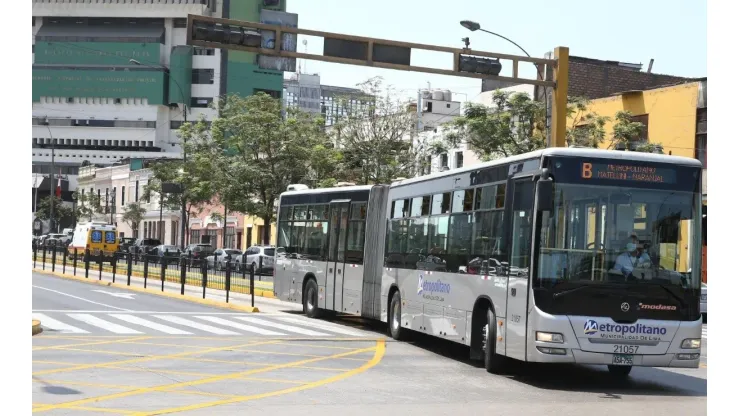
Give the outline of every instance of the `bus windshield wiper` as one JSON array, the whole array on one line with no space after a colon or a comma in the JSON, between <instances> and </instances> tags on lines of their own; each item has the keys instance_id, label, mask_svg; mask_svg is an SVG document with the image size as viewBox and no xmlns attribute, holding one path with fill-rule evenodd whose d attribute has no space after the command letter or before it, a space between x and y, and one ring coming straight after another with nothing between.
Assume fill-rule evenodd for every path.
<instances>
[{"instance_id":1,"label":"bus windshield wiper","mask_svg":"<svg viewBox=\"0 0 740 416\"><path fill-rule=\"evenodd\" d=\"M594 286L587 285L583 285L570 289L563 290L555 293L551 296L555 299L569 294L573 292L578 291L585 288L593 287Z\"/></svg>"}]
</instances>

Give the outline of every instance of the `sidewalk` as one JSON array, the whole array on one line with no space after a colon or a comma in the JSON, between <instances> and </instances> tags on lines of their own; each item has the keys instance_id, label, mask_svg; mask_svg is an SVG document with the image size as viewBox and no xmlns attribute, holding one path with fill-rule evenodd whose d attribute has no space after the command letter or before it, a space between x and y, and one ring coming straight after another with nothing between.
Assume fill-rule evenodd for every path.
<instances>
[{"instance_id":1,"label":"sidewalk","mask_svg":"<svg viewBox=\"0 0 740 416\"><path fill-rule=\"evenodd\" d=\"M131 287L138 291L144 291L153 295L164 295L168 297L178 297L185 301L202 302L204 299L209 302L211 306L219 306L226 307L231 306L246 308L251 306L251 295L242 293L230 292L228 306L226 302L226 290L207 288L205 298L203 296L202 286L185 285L185 296L181 295L181 284L168 281L164 281L164 293L162 289L162 282L159 275L147 279L147 287L144 289L144 278L131 274ZM302 305L296 303L284 302L279 299L255 296L253 305L258 308L260 313L271 313L288 310L295 311L302 311ZM117 269L115 283L113 284L113 274L104 270L100 281L104 284L111 284L116 287L127 288L127 277L124 270L122 275ZM77 267L77 280L88 280L93 284L98 284L99 278L99 269L90 269L88 279L84 277L84 268ZM35 272L51 273L51 263L46 263L46 269L42 271L42 265L38 260L35 268L31 268ZM66 267L65 276L73 276L72 267ZM60 265L56 265L55 275L62 275L62 269ZM255 294L260 293L255 289Z\"/></svg>"}]
</instances>

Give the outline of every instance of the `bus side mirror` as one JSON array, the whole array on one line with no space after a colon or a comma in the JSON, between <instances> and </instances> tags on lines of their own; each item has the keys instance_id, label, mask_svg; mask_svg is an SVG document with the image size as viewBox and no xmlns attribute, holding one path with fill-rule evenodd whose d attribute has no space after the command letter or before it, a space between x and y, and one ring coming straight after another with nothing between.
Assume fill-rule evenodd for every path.
<instances>
[{"instance_id":1,"label":"bus side mirror","mask_svg":"<svg viewBox=\"0 0 740 416\"><path fill-rule=\"evenodd\" d=\"M542 179L537 182L537 187L536 191L538 199L538 211L551 211L553 207L554 191L553 187L553 183L551 179Z\"/></svg>"}]
</instances>

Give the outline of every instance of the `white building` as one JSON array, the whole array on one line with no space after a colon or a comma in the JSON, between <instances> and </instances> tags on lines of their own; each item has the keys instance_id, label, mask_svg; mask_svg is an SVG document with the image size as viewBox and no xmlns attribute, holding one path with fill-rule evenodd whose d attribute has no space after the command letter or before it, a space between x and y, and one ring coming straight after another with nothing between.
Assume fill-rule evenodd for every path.
<instances>
[{"instance_id":1,"label":"white building","mask_svg":"<svg viewBox=\"0 0 740 416\"><path fill-rule=\"evenodd\" d=\"M322 85L319 74L296 73L289 78L284 80L283 100L286 107L295 107L305 112L320 115L324 118L326 127L331 126L344 116L369 110L375 98L358 89L326 85Z\"/></svg>"},{"instance_id":2,"label":"white building","mask_svg":"<svg viewBox=\"0 0 740 416\"><path fill-rule=\"evenodd\" d=\"M422 92L421 102L423 111L420 118L423 131L419 133L419 140L430 142L443 141L449 129L441 125L451 121L456 117L461 115L461 106L459 102L437 100L433 97L451 97L448 90L438 90L431 93L432 99L426 99ZM447 152L427 160L427 173L436 173L444 170L455 169L477 164L482 162L464 141L457 148L449 149ZM513 93L525 93L532 97L534 93L534 86L526 85L514 85L500 90ZM494 91L486 91L476 96L471 102L491 107ZM445 113L445 109L451 109L450 113Z\"/></svg>"},{"instance_id":3,"label":"white building","mask_svg":"<svg viewBox=\"0 0 740 416\"><path fill-rule=\"evenodd\" d=\"M55 174L61 172L68 177L70 190L76 189L79 165L86 160L93 164L107 165L126 158L180 157L181 150L176 132L183 120L183 103L189 107L188 120L196 120L203 114L208 120L216 114L206 106L220 91L220 78L217 74L221 63L221 50L185 47L187 14L214 15L221 10L222 0L149 0L129 1L107 0L85 1L53 0L33 0L33 62L32 153L33 173L47 174L51 171L52 145L54 149Z\"/></svg>"}]
</instances>

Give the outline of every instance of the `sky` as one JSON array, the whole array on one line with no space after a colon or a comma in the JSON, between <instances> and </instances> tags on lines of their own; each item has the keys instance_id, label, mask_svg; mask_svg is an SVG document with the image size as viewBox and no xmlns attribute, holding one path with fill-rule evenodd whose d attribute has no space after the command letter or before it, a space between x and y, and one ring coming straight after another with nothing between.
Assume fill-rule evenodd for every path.
<instances>
[{"instance_id":1,"label":"sky","mask_svg":"<svg viewBox=\"0 0 740 416\"><path fill-rule=\"evenodd\" d=\"M471 32L459 25L460 20L474 20L484 29L498 33L516 42L532 56L539 57L559 46L568 46L571 55L599 59L643 64L643 70L647 69L650 58L655 59L652 72L687 77L703 77L707 75L707 1L697 0L566 0L522 0L516 1L482 0L287 0L287 12L298 14L299 28L354 35L451 47L463 47L462 37L470 37L470 49L518 55L523 55L518 48L502 39L480 31ZM300 61L303 72L321 74L321 84L352 87L374 76L382 76L386 84L405 95L416 97L416 89L432 87L452 90L454 100L463 101L472 100L480 93L481 83L479 79L438 75L314 61ZM452 70L452 55L412 50L411 64ZM322 54L322 38L298 36L298 50L303 52ZM519 76L535 78L535 70L532 64L520 63ZM505 64L501 76L511 69Z\"/></svg>"}]
</instances>

